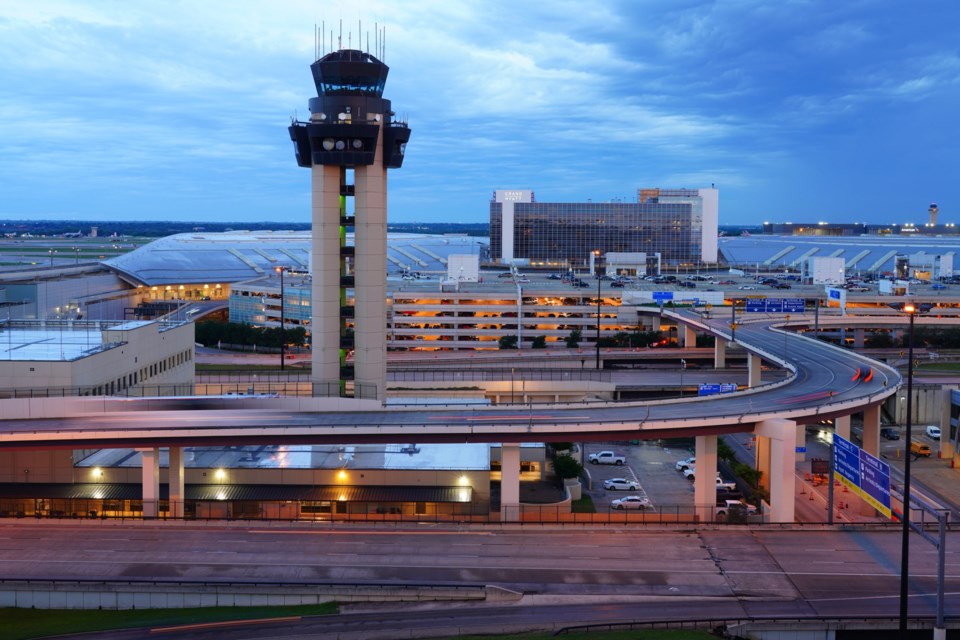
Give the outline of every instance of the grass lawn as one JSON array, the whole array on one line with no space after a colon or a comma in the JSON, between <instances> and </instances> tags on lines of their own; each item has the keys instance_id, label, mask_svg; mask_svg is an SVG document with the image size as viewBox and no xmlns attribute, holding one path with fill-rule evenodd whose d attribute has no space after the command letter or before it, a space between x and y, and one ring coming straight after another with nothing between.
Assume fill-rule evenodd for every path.
<instances>
[{"instance_id":1,"label":"grass lawn","mask_svg":"<svg viewBox=\"0 0 960 640\"><path fill-rule=\"evenodd\" d=\"M927 362L918 364L915 368L915 372L929 371L934 372L941 372L960 373L960 362Z\"/></svg>"},{"instance_id":2,"label":"grass lawn","mask_svg":"<svg viewBox=\"0 0 960 640\"><path fill-rule=\"evenodd\" d=\"M591 497L588 495L584 495L578 500L572 501L571 506L571 511L574 513L596 513L596 509Z\"/></svg>"},{"instance_id":3,"label":"grass lawn","mask_svg":"<svg viewBox=\"0 0 960 640\"><path fill-rule=\"evenodd\" d=\"M24 640L62 634L140 627L157 627L228 621L299 616L331 615L338 612L337 603L325 603L320 605L264 607L221 607L178 609L104 610L57 610L4 608L0 609L0 635L5 640Z\"/></svg>"}]
</instances>

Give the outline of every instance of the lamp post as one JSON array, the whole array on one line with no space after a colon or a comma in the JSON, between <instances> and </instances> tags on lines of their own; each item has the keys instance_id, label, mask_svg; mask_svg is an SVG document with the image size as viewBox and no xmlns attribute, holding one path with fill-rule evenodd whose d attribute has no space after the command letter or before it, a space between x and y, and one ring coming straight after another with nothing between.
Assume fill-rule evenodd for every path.
<instances>
[{"instance_id":1,"label":"lamp post","mask_svg":"<svg viewBox=\"0 0 960 640\"><path fill-rule=\"evenodd\" d=\"M284 301L284 273L289 267L278 266L274 269L280 276L280 362L281 371L285 370L285 324Z\"/></svg>"},{"instance_id":2,"label":"lamp post","mask_svg":"<svg viewBox=\"0 0 960 640\"><path fill-rule=\"evenodd\" d=\"M908 361L904 458L904 472L901 549L900 597L899 606L899 637L904 640L907 636L907 629L909 585L909 542L910 520L911 477L912 406L913 358L914 334L914 320L916 315L928 311L930 307L926 305L918 305L911 302L906 302L893 306L909 316L908 335Z\"/></svg>"},{"instance_id":3,"label":"lamp post","mask_svg":"<svg viewBox=\"0 0 960 640\"><path fill-rule=\"evenodd\" d=\"M595 273L598 285L597 296L597 309L596 332L596 368L598 371L601 367L600 358L600 339L601 317L601 287L602 281L600 278L599 269L597 269L597 273ZM595 258L599 258L601 251L598 249L591 252Z\"/></svg>"},{"instance_id":4,"label":"lamp post","mask_svg":"<svg viewBox=\"0 0 960 640\"><path fill-rule=\"evenodd\" d=\"M685 359L680 360L681 365L680 374L680 396L682 399L684 390L683 385L683 374L687 366L687 363Z\"/></svg>"}]
</instances>

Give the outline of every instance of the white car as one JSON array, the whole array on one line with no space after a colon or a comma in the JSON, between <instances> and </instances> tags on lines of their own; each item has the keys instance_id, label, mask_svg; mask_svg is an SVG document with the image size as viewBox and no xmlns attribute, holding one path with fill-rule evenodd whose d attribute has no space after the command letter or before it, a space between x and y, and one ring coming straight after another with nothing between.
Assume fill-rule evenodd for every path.
<instances>
[{"instance_id":1,"label":"white car","mask_svg":"<svg viewBox=\"0 0 960 640\"><path fill-rule=\"evenodd\" d=\"M678 461L675 465L675 469L678 471L682 471L689 467L695 466L696 457L690 457L683 460Z\"/></svg>"},{"instance_id":2,"label":"white car","mask_svg":"<svg viewBox=\"0 0 960 640\"><path fill-rule=\"evenodd\" d=\"M640 488L639 482L628 480L624 478L611 478L603 482L604 489L611 490L621 490L638 491Z\"/></svg>"},{"instance_id":3,"label":"white car","mask_svg":"<svg viewBox=\"0 0 960 640\"><path fill-rule=\"evenodd\" d=\"M756 287L751 285L742 285L737 288L740 290L756 290Z\"/></svg>"},{"instance_id":4,"label":"white car","mask_svg":"<svg viewBox=\"0 0 960 640\"><path fill-rule=\"evenodd\" d=\"M934 425L927 426L925 431L927 436L938 441L941 437L941 427Z\"/></svg>"},{"instance_id":5,"label":"white car","mask_svg":"<svg viewBox=\"0 0 960 640\"><path fill-rule=\"evenodd\" d=\"M611 507L616 510L635 509L641 510L649 508L651 506L649 501L647 498L635 495L630 496L626 496L611 502Z\"/></svg>"}]
</instances>

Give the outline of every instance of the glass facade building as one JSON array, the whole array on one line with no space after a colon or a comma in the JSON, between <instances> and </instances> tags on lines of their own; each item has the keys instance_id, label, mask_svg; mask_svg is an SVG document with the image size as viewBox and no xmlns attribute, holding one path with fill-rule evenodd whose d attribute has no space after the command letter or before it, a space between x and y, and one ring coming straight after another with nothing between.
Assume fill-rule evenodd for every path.
<instances>
[{"instance_id":1,"label":"glass facade building","mask_svg":"<svg viewBox=\"0 0 960 640\"><path fill-rule=\"evenodd\" d=\"M492 261L527 260L533 265L583 267L588 265L591 252L598 249L603 254L641 252L651 255L659 253L664 264L674 265L699 261L702 254L702 215L697 215L693 202L654 202L632 203L623 202L581 203L510 202L505 216L504 204L495 197L490 206L490 248Z\"/></svg>"}]
</instances>

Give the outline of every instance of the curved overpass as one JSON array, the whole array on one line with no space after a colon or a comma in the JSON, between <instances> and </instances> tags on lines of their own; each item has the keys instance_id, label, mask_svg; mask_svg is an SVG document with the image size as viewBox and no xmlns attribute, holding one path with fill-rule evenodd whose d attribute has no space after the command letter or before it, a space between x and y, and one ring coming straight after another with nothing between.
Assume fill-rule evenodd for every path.
<instances>
[{"instance_id":1,"label":"curved overpass","mask_svg":"<svg viewBox=\"0 0 960 640\"><path fill-rule=\"evenodd\" d=\"M295 444L389 442L510 442L564 440L642 439L752 431L758 423L781 418L802 423L856 412L880 403L898 389L902 379L895 369L842 348L777 329L777 321L768 320L740 325L733 336L723 320L704 320L690 312L664 312L667 316L727 340L734 339L749 352L794 371L792 376L782 382L723 396L667 401L565 405L533 405L526 409L489 407L475 408L383 408L377 403L347 399L307 398L113 398L4 401L4 419L0 420L0 448L199 446L221 444ZM875 375L869 383L850 380L859 366L872 366Z\"/></svg>"}]
</instances>

